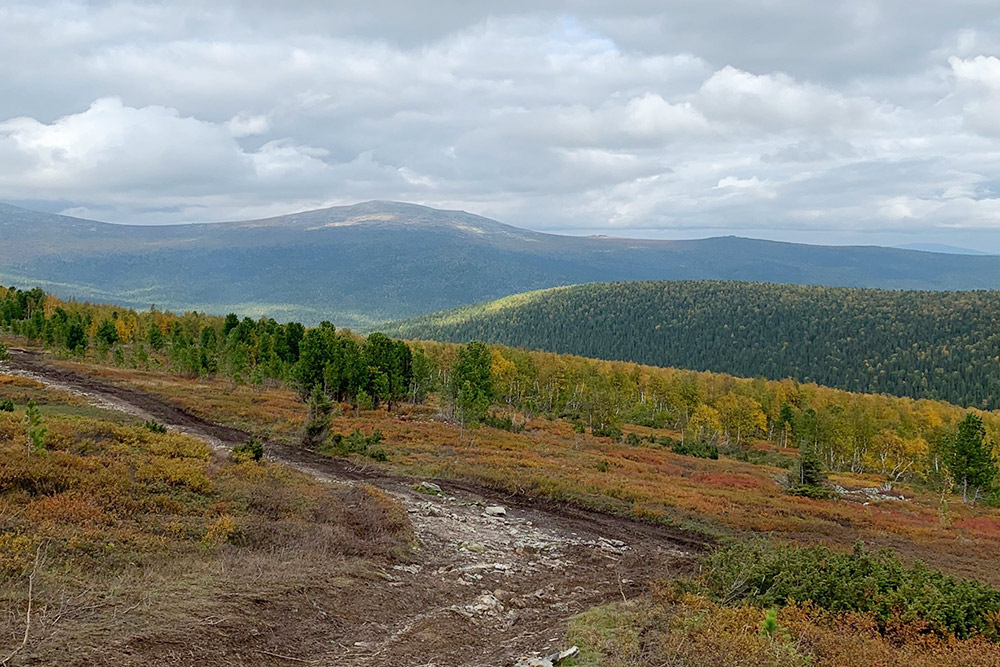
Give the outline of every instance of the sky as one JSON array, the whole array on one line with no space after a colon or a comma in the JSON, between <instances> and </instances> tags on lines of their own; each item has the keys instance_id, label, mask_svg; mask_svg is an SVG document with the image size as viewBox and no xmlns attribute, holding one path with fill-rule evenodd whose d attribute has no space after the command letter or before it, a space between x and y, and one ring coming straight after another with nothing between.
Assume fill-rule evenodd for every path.
<instances>
[{"instance_id":1,"label":"sky","mask_svg":"<svg viewBox=\"0 0 1000 667\"><path fill-rule=\"evenodd\" d=\"M730 234L816 243L944 243L1000 252L1000 12L994 0L802 2L798 0L562 1L375 0L357 1L65 2L2 0L0 4L0 201L88 218L143 224L245 219L376 199L406 201L482 214L522 228L561 233L685 239Z\"/></svg>"}]
</instances>

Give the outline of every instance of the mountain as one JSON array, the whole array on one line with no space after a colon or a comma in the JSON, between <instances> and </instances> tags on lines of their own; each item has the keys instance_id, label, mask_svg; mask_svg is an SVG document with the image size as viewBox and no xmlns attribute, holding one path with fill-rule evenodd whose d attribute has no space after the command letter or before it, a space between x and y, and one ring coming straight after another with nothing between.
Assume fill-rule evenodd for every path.
<instances>
[{"instance_id":1,"label":"mountain","mask_svg":"<svg viewBox=\"0 0 1000 667\"><path fill-rule=\"evenodd\" d=\"M909 243L896 246L896 248L921 251L926 252L950 254L969 255L991 255L996 254L989 252L945 244L919 243Z\"/></svg>"},{"instance_id":2,"label":"mountain","mask_svg":"<svg viewBox=\"0 0 1000 667\"><path fill-rule=\"evenodd\" d=\"M947 255L869 246L844 247L803 245L730 237L677 241L571 237L531 232L467 213L392 202L369 202L252 221L154 226L108 224L0 205L0 283L43 287L59 296L91 299L142 308L154 305L175 310L194 309L214 313L237 312L314 323L327 318L339 325L365 329L379 323L546 287L613 280L715 279L914 289L957 289L1000 288L1000 257Z\"/></svg>"},{"instance_id":3,"label":"mountain","mask_svg":"<svg viewBox=\"0 0 1000 667\"><path fill-rule=\"evenodd\" d=\"M383 332L408 338L460 342L476 339L512 346L656 365L723 372L745 377L792 378L855 391L941 399L965 406L1000 408L1000 291L896 291L736 282L679 281L590 284L531 292L384 326Z\"/></svg>"}]
</instances>

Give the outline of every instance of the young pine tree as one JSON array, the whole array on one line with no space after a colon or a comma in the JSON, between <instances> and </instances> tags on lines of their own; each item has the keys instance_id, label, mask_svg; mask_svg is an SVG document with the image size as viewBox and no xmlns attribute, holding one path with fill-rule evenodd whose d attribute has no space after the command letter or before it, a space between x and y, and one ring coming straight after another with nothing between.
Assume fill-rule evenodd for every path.
<instances>
[{"instance_id":1,"label":"young pine tree","mask_svg":"<svg viewBox=\"0 0 1000 667\"><path fill-rule=\"evenodd\" d=\"M30 398L26 410L26 418L28 423L29 449L29 453L44 453L46 450L46 439L47 429L43 426L41 414L34 400Z\"/></svg>"},{"instance_id":2,"label":"young pine tree","mask_svg":"<svg viewBox=\"0 0 1000 667\"><path fill-rule=\"evenodd\" d=\"M329 435L332 405L320 386L315 385L309 397L307 421L304 430L302 443L304 447L311 449L322 447L326 442Z\"/></svg>"}]
</instances>

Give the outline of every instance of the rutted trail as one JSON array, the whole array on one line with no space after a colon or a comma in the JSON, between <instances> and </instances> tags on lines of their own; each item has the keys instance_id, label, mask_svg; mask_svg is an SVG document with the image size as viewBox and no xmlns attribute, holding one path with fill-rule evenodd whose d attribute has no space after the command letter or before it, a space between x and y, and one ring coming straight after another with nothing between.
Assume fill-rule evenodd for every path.
<instances>
[{"instance_id":1,"label":"rutted trail","mask_svg":"<svg viewBox=\"0 0 1000 667\"><path fill-rule=\"evenodd\" d=\"M268 456L328 483L371 483L405 504L420 545L413 562L381 572L388 592L384 616L359 627L352 636L339 637L335 653L302 656L315 664L362 665L506 665L520 655L558 651L567 618L596 604L630 598L646 590L649 582L668 575L706 545L701 539L673 530L530 498L511 497L467 483L442 481L418 491L419 481L353 465L278 443L267 443ZM96 406L158 421L222 450L245 441L249 434L234 428L209 422L150 394L102 381L73 370L51 365L38 353L14 349L11 362L0 366L0 372L28 376L49 386L82 396Z\"/></svg>"}]
</instances>

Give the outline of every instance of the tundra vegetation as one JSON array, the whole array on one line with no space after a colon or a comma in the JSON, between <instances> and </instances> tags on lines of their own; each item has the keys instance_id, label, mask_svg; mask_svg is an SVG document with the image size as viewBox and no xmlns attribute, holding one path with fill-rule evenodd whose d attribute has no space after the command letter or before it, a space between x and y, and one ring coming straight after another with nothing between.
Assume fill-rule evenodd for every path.
<instances>
[{"instance_id":1,"label":"tundra vegetation","mask_svg":"<svg viewBox=\"0 0 1000 667\"><path fill-rule=\"evenodd\" d=\"M851 393L792 380L742 379L720 374L651 367L485 345L397 341L377 333L363 338L327 325L308 329L295 324L63 302L37 291L1 290L0 311L11 342L41 344L62 355L68 366L157 395L200 415L259 434L263 438L422 477L462 479L525 496L538 496L702 533L720 545L692 574L670 573L648 595L586 612L571 621L568 640L582 646L579 664L623 665L658 664L681 657L688 663L748 664L996 664L999 575L992 565L1000 551L1000 512L995 507L995 454L1000 415L932 400ZM175 540L152 541L159 548L200 554L221 530L231 548L242 548L246 526L259 525L251 506L221 502L229 518L213 530L208 525L223 519L213 508L230 470L293 476L296 490L309 486L293 474L258 461L252 446L219 468L208 464L207 454L179 436L136 425L115 425L110 436L86 436L107 424L64 408L47 415L46 391L23 379L0 379L0 399L13 400L15 413L0 413L1 441L23 464L56 471L83 456L137 456L134 475L109 474L121 485L159 480L164 493L183 493L170 510L182 513L189 500L202 512ZM6 580L11 599L23 593L39 544L56 544L56 536L36 534L44 524L25 519L6 532L21 539ZM4 477L0 499L26 506L75 489L73 497L88 497L94 485L47 487L31 495L15 472ZM48 434L47 456L28 454L27 401L38 402ZM155 557L156 548L100 537L131 550L125 560ZM157 516L145 506L125 505L143 528ZM406 531L399 526L379 552L390 558ZM88 546L88 557L109 567L120 562ZM109 321L119 336L111 345L97 331ZM73 513L59 541L83 529ZM69 329L80 330L85 343L69 347ZM7 523L28 515L20 509L0 514ZM160 451L163 442L172 442L189 456ZM120 494L97 507L114 513Z\"/></svg>"},{"instance_id":2,"label":"tundra vegetation","mask_svg":"<svg viewBox=\"0 0 1000 667\"><path fill-rule=\"evenodd\" d=\"M218 457L203 441L119 414L91 407L79 397L47 388L33 379L3 375L0 369L0 401L12 401L14 412L0 411L0 609L0 661L9 665L170 664L181 645L202 664L260 664L285 646L311 642L317 621L302 618L249 642L244 641L277 618L292 617L319 597L336 620L345 615L339 609L364 608L373 601L358 597L363 587L346 585L372 577L371 571L406 561L413 535L404 508L374 488L325 486L287 467L260 461L260 443L251 442L227 458ZM36 449L33 433L43 423L45 450Z\"/></svg>"}]
</instances>

